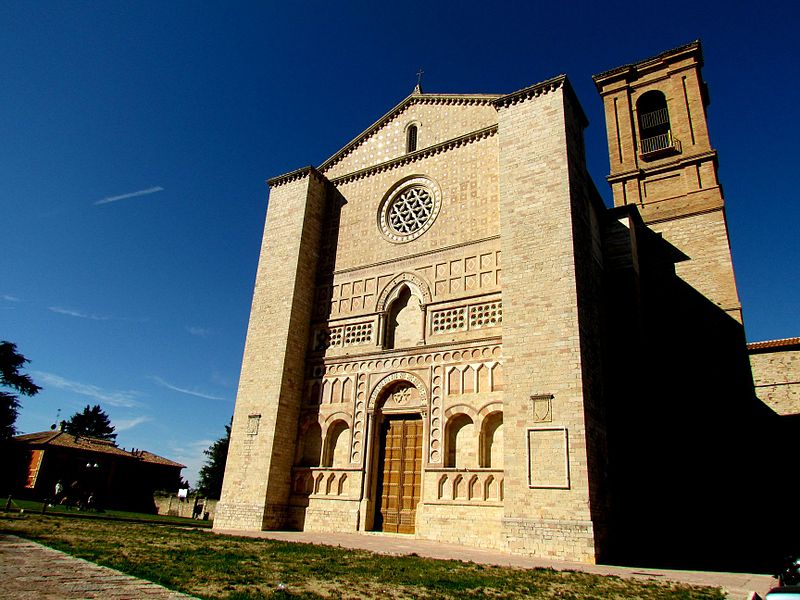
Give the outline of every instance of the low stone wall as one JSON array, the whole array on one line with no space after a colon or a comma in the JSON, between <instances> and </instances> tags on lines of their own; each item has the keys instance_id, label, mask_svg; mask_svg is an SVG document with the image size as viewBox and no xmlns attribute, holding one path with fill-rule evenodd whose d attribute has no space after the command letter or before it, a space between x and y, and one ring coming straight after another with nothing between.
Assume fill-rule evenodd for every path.
<instances>
[{"instance_id":1,"label":"low stone wall","mask_svg":"<svg viewBox=\"0 0 800 600\"><path fill-rule=\"evenodd\" d=\"M215 516L218 500L210 499L194 496L190 496L184 500L177 499L177 496L155 496L154 501L159 515L175 516L189 518L195 517L195 507L201 504L200 516L197 518L208 520L213 520Z\"/></svg>"}]
</instances>

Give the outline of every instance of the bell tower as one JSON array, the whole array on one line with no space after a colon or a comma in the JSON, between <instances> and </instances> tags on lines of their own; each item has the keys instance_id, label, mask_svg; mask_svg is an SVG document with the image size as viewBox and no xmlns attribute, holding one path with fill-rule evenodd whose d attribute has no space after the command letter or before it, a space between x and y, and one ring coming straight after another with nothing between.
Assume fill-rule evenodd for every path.
<instances>
[{"instance_id":1,"label":"bell tower","mask_svg":"<svg viewBox=\"0 0 800 600\"><path fill-rule=\"evenodd\" d=\"M676 265L677 274L717 306L741 323L741 308L733 271L722 190L717 178L717 155L709 140L706 115L709 98L701 73L703 61L700 42L696 41L648 59L604 72L593 77L604 103L610 163L609 182L612 188L615 206L636 205L645 223L687 257Z\"/></svg>"}]
</instances>

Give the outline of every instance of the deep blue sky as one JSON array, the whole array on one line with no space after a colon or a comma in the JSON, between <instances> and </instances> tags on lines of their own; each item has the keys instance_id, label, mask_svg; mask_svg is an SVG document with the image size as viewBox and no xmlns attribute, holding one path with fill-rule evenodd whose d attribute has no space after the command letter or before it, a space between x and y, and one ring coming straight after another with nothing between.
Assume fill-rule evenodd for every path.
<instances>
[{"instance_id":1,"label":"deep blue sky","mask_svg":"<svg viewBox=\"0 0 800 600\"><path fill-rule=\"evenodd\" d=\"M421 66L425 92L504 93L567 72L589 118L586 153L595 182L608 202L605 124L591 75L701 38L711 96L709 120L712 143L719 153L736 272L750 341L799 335L797 148L798 132L797 3L740 3L438 2L419 2L0 2L0 215L4 240L0 258L0 338L15 342L32 361L28 369L45 391L24 402L17 426L25 433L39 430L89 404L100 403L117 426L122 446L145 448L186 463L193 485L204 448L219 436L232 413L267 198L266 179L308 164L318 165L412 91Z\"/></svg>"}]
</instances>

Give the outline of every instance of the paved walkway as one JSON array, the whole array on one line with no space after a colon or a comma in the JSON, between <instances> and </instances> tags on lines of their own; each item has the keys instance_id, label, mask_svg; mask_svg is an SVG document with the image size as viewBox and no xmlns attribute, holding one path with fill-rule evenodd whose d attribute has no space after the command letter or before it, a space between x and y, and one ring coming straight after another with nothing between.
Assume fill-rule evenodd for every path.
<instances>
[{"instance_id":1,"label":"paved walkway","mask_svg":"<svg viewBox=\"0 0 800 600\"><path fill-rule=\"evenodd\" d=\"M20 600L79 600L101 598L105 600L142 599L175 600L193 598L147 581L132 577L115 570L97 565L15 536L0 534L0 598Z\"/></svg>"},{"instance_id":2,"label":"paved walkway","mask_svg":"<svg viewBox=\"0 0 800 600\"><path fill-rule=\"evenodd\" d=\"M400 555L415 553L420 556L439 559L454 559L492 565L525 568L552 568L558 570L573 570L603 575L614 575L626 578L648 578L723 588L730 600L744 600L750 598L751 592L756 592L763 597L769 589L776 585L776 580L767 575L735 573L668 570L595 565L521 556L501 552L417 539L406 535L378 533L336 533L264 531L260 532L216 531L216 533L335 546L353 549L361 549L383 554Z\"/></svg>"}]
</instances>

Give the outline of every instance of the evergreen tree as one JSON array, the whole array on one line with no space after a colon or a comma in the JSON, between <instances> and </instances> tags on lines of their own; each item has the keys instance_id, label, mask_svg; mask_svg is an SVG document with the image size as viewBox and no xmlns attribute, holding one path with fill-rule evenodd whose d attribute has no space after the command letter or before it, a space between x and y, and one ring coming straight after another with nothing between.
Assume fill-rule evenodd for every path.
<instances>
[{"instance_id":1,"label":"evergreen tree","mask_svg":"<svg viewBox=\"0 0 800 600\"><path fill-rule=\"evenodd\" d=\"M221 438L213 443L204 453L209 458L201 469L199 475L199 481L197 489L199 493L208 498L218 499L220 498L230 439L232 419L230 423L225 426L225 435Z\"/></svg>"},{"instance_id":2,"label":"evergreen tree","mask_svg":"<svg viewBox=\"0 0 800 600\"><path fill-rule=\"evenodd\" d=\"M23 365L30 361L17 351L16 345L4 340L0 344L0 386L13 388L19 394L32 396L39 392L41 388L34 383L29 375L21 374L20 370ZM5 440L16 434L16 429L14 425L20 405L17 394L0 390L0 440Z\"/></svg>"},{"instance_id":3,"label":"evergreen tree","mask_svg":"<svg viewBox=\"0 0 800 600\"><path fill-rule=\"evenodd\" d=\"M91 407L87 405L82 412L75 413L64 425L64 430L75 435L80 435L113 441L116 439L115 427L111 425L109 416L97 405Z\"/></svg>"}]
</instances>

